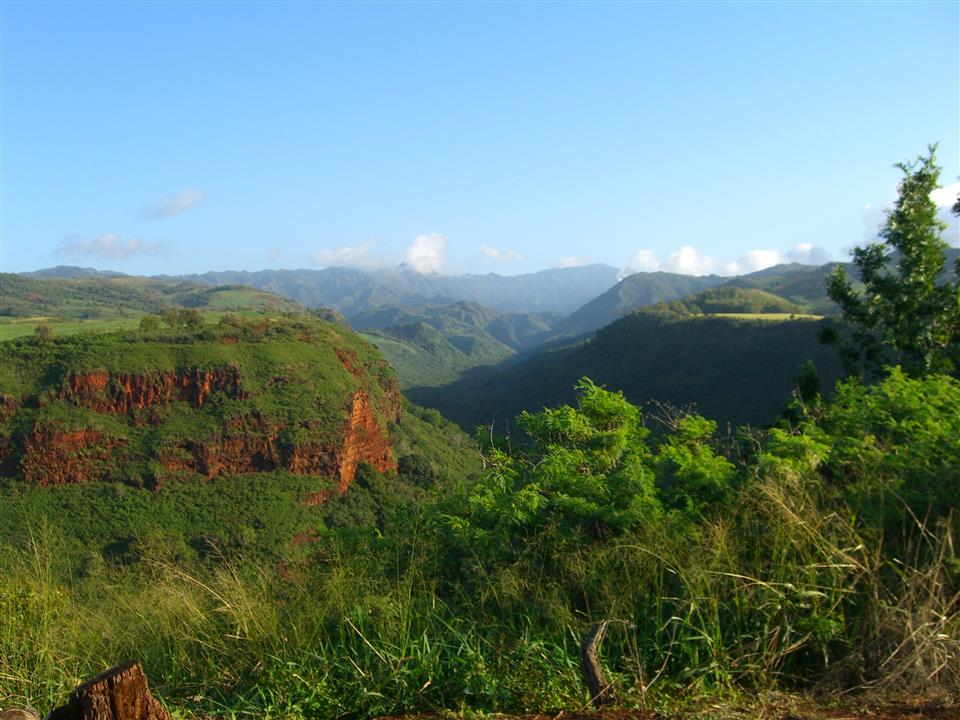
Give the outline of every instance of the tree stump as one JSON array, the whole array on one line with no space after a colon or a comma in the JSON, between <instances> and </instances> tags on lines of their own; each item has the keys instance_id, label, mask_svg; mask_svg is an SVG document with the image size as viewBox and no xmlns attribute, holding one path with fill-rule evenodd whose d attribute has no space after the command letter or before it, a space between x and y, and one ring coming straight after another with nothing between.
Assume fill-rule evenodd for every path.
<instances>
[{"instance_id":1,"label":"tree stump","mask_svg":"<svg viewBox=\"0 0 960 720\"><path fill-rule=\"evenodd\" d=\"M13 708L0 712L0 720L39 720L39 715L31 709Z\"/></svg>"},{"instance_id":2,"label":"tree stump","mask_svg":"<svg viewBox=\"0 0 960 720\"><path fill-rule=\"evenodd\" d=\"M147 679L139 663L131 660L113 668L83 684L71 693L68 703L54 710L47 720L171 720L170 715L149 692Z\"/></svg>"},{"instance_id":3,"label":"tree stump","mask_svg":"<svg viewBox=\"0 0 960 720\"><path fill-rule=\"evenodd\" d=\"M613 700L613 690L611 685L605 681L599 661L599 647L603 639L609 621L602 621L593 624L581 647L581 670L586 684L590 693L591 702L596 708L609 703Z\"/></svg>"}]
</instances>

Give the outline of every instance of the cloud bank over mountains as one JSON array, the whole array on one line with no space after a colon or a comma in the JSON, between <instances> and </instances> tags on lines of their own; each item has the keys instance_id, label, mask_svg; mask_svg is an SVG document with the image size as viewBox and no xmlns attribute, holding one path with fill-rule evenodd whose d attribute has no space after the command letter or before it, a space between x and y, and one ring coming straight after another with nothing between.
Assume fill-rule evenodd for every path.
<instances>
[{"instance_id":1,"label":"cloud bank over mountains","mask_svg":"<svg viewBox=\"0 0 960 720\"><path fill-rule=\"evenodd\" d=\"M829 254L822 248L817 247L810 243L802 243L787 251L776 249L756 249L748 251L735 260L720 263L714 257L702 253L690 245L685 245L668 255L662 262L654 250L646 248L637 250L634 254L628 267L624 272L623 276L639 272L654 272L661 271L679 274L699 276L714 274L728 276L751 273L784 263L799 263L813 265L822 265L830 260Z\"/></svg>"},{"instance_id":2,"label":"cloud bank over mountains","mask_svg":"<svg viewBox=\"0 0 960 720\"><path fill-rule=\"evenodd\" d=\"M340 266L351 267L359 269L376 269L379 265L378 259L373 252L377 242L373 239L368 239L353 245L345 245L329 249L321 249L311 254L310 258L313 263L323 267Z\"/></svg>"},{"instance_id":3,"label":"cloud bank over mountains","mask_svg":"<svg viewBox=\"0 0 960 720\"><path fill-rule=\"evenodd\" d=\"M406 251L405 262L416 271L422 274L438 273L442 270L447 243L446 237L438 233L431 233L417 236Z\"/></svg>"}]
</instances>

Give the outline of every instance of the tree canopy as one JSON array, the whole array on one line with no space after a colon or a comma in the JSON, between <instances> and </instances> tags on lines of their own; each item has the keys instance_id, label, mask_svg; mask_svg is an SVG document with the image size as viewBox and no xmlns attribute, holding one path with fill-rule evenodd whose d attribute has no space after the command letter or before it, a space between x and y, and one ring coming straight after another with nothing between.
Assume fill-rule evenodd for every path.
<instances>
[{"instance_id":1,"label":"tree canopy","mask_svg":"<svg viewBox=\"0 0 960 720\"><path fill-rule=\"evenodd\" d=\"M898 187L898 197L879 235L882 241L853 249L853 260L864 286L862 291L857 289L842 267L837 266L828 282L828 294L840 307L844 320L851 330L853 340L840 341L841 351L852 368L875 372L887 365L901 365L906 372L916 376L940 372L957 375L960 371L960 286L956 277L952 282L945 279L945 252L948 246L941 236L946 225L937 218L937 206L930 196L938 186L940 170L935 157L936 145L931 145L926 156L896 166L905 174ZM828 342L840 339L835 335L828 335L823 338Z\"/></svg>"}]
</instances>

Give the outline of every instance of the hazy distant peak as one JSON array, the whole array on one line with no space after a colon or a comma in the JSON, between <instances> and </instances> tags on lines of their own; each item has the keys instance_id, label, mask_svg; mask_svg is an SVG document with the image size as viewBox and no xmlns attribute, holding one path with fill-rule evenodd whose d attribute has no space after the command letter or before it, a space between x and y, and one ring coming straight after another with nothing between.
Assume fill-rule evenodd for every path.
<instances>
[{"instance_id":1,"label":"hazy distant peak","mask_svg":"<svg viewBox=\"0 0 960 720\"><path fill-rule=\"evenodd\" d=\"M59 265L54 267L45 268L34 271L18 273L23 276L41 278L50 278L71 279L96 277L109 278L126 276L124 273L106 270L98 270L94 268L63 265Z\"/></svg>"}]
</instances>

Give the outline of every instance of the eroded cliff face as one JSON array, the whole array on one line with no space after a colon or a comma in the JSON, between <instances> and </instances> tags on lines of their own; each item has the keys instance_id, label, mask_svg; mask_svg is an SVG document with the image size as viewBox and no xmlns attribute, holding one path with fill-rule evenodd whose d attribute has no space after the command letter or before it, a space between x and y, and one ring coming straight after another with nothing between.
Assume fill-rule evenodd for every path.
<instances>
[{"instance_id":1,"label":"eroded cliff face","mask_svg":"<svg viewBox=\"0 0 960 720\"><path fill-rule=\"evenodd\" d=\"M282 427L270 424L260 415L245 416L229 424L219 433L207 441L186 441L166 450L159 458L162 465L171 472L185 471L198 473L210 478L223 474L245 473L284 469L297 474L317 476L336 479L338 492L343 493L354 478L358 464L365 461L381 472L397 469L386 429L374 414L368 393L359 389L353 394L348 419L335 440L310 439L319 435L309 424L302 427L307 439L287 445L282 438ZM399 421L398 404L389 420Z\"/></svg>"},{"instance_id":2,"label":"eroded cliff face","mask_svg":"<svg viewBox=\"0 0 960 720\"><path fill-rule=\"evenodd\" d=\"M240 377L238 369L232 366L208 370L193 368L178 372L163 372L143 374L131 373L109 373L103 370L67 373L62 382L59 394L59 398L99 413L124 414L133 409L142 409L179 400L188 402L195 407L200 407L211 393L220 392L231 398L242 399L244 394L240 386Z\"/></svg>"},{"instance_id":3,"label":"eroded cliff face","mask_svg":"<svg viewBox=\"0 0 960 720\"><path fill-rule=\"evenodd\" d=\"M23 479L39 486L69 484L100 478L107 474L113 450L122 443L115 439L104 438L101 432L91 429L65 431L43 425L35 427L33 433L25 439L21 461Z\"/></svg>"},{"instance_id":4,"label":"eroded cliff face","mask_svg":"<svg viewBox=\"0 0 960 720\"><path fill-rule=\"evenodd\" d=\"M381 472L397 469L385 423L400 421L402 404L399 387L395 381L381 382L374 396L368 388L370 381L356 354L337 353L339 360L361 385L342 399L336 410L345 418L339 427L308 419L291 421L296 432L290 433L290 421L282 422L255 408L237 412L206 433L162 439L164 418L161 407L183 402L198 411L209 402L230 401L232 410L249 398L239 368L229 367L150 373L113 373L102 370L66 373L53 400L112 419L101 428L59 429L56 424L37 420L31 431L18 438L0 437L0 465L15 466L25 481L39 485L71 484L103 479L124 479L124 467L150 468L141 480L155 488L172 479L192 475L213 478L224 475L280 470L330 479L334 484L330 491L320 491L314 501L328 497L331 491L343 493L354 479L358 465L365 461ZM24 403L14 398L0 397L0 415L9 420ZM44 401L35 398L32 403L42 405Z\"/></svg>"}]
</instances>

